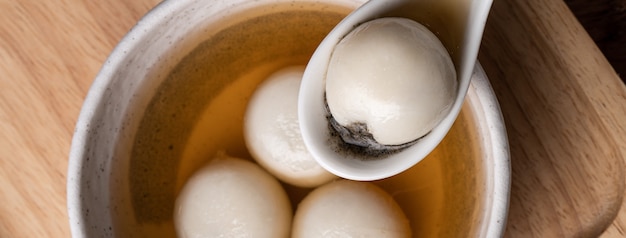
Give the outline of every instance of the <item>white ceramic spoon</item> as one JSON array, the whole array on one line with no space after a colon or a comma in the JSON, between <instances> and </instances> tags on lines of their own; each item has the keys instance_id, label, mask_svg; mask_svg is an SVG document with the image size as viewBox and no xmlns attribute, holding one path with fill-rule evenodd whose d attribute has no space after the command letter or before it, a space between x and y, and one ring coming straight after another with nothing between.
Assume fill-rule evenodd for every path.
<instances>
[{"instance_id":1,"label":"white ceramic spoon","mask_svg":"<svg viewBox=\"0 0 626 238\"><path fill-rule=\"evenodd\" d=\"M320 165L335 175L348 179L364 181L376 180L390 177L410 168L429 154L441 141L450 129L459 113L469 86L471 74L475 65L486 20L493 0L371 0L354 11L339 23L326 37L318 47L309 62L304 73L299 96L298 114L303 138L306 146ZM337 140L330 136L331 132L328 122L324 99L325 76L333 49L338 42L358 25L368 21L383 17L402 17L412 19L426 26L437 35L450 54L455 66L459 83L455 101L448 115L428 134L420 139L413 145L399 152L396 152L381 159L364 159L358 154L347 152L336 147Z\"/></svg>"}]
</instances>

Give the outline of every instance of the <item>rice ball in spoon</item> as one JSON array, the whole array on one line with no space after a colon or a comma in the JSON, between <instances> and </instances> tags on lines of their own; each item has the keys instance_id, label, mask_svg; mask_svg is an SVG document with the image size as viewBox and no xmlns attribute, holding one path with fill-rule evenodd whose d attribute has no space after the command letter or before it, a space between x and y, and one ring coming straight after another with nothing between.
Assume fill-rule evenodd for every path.
<instances>
[{"instance_id":1,"label":"rice ball in spoon","mask_svg":"<svg viewBox=\"0 0 626 238\"><path fill-rule=\"evenodd\" d=\"M447 115L453 104L457 88L456 72L452 61L446 49L436 36L424 26L410 19L390 17L373 20L358 26L339 42L332 54L326 75L326 102L332 118L331 123L347 143L365 147L373 147L383 149L387 146L410 144L428 133Z\"/></svg>"}]
</instances>

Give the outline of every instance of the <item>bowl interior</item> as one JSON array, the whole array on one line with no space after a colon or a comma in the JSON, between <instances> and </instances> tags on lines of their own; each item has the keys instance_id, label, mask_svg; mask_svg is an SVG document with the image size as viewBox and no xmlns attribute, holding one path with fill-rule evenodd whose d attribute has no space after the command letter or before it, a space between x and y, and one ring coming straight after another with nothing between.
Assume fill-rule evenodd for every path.
<instances>
[{"instance_id":1,"label":"bowl interior","mask_svg":"<svg viewBox=\"0 0 626 238\"><path fill-rule=\"evenodd\" d=\"M75 237L90 236L175 237L172 217L176 196L189 176L219 151L250 160L243 138L243 116L247 102L256 86L272 73L287 66L305 64L321 40L344 16L365 1L359 0L333 1L252 1L238 0L229 2L165 1L144 17L116 48L94 82L81 112L71 149L68 185L68 208L72 233ZM498 106L484 73L477 67L463 109L448 135L432 153L417 165L399 175L375 182L390 193L402 207L409 218L415 236L467 237L472 235L501 234L508 201L508 150ZM294 207L310 190L284 184Z\"/></svg>"}]
</instances>

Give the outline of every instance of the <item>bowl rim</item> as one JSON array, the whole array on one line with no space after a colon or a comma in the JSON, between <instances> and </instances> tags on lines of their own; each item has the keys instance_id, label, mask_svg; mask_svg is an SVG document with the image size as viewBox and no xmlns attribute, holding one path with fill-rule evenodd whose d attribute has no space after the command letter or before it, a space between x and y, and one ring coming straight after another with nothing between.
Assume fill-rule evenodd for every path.
<instances>
[{"instance_id":1,"label":"bowl rim","mask_svg":"<svg viewBox=\"0 0 626 238\"><path fill-rule=\"evenodd\" d=\"M105 60L100 70L88 90L77 120L71 142L69 154L66 187L67 209L70 228L70 233L72 237L85 237L88 232L85 222L82 218L83 202L81 198L81 185L83 182L82 169L85 164L86 145L90 134L90 125L93 125L95 119L93 116L99 108L99 104L105 96L107 88L112 83L111 77L121 66L126 51L141 43L142 37L159 23L163 21L163 16L167 15L175 11L187 3L184 1L162 1L147 12L140 19L119 41Z\"/></svg>"},{"instance_id":2,"label":"bowl rim","mask_svg":"<svg viewBox=\"0 0 626 238\"><path fill-rule=\"evenodd\" d=\"M483 126L478 127L483 140L491 143L482 142L484 153L492 158L484 161L490 161L493 163L485 165L485 175L492 180L486 179L486 193L488 196L486 200L492 206L484 206L489 210L485 212L486 225L480 232L482 237L502 237L505 231L509 209L511 181L511 167L509 143L504 119L495 93L484 70L477 60L473 73L467 97L468 100L475 100L479 102L470 104L475 112L483 112L481 113L472 113L476 120L480 120L484 121Z\"/></svg>"}]
</instances>

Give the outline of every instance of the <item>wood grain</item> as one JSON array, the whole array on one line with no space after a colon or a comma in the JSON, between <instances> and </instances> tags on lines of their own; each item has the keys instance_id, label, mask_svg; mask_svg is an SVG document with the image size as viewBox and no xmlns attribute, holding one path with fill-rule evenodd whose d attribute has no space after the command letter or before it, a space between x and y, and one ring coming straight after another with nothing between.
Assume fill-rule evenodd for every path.
<instances>
[{"instance_id":1,"label":"wood grain","mask_svg":"<svg viewBox=\"0 0 626 238\"><path fill-rule=\"evenodd\" d=\"M0 237L69 237L69 227L66 209L66 178L68 154L75 123L83 100L92 81L108 54L119 40L149 8L155 5L158 1L21 1L1 0L0 6L0 91L0 169Z\"/></svg>"},{"instance_id":2,"label":"wood grain","mask_svg":"<svg viewBox=\"0 0 626 238\"><path fill-rule=\"evenodd\" d=\"M496 0L486 30L480 59L497 93L507 125L511 147L513 178L510 213L506 237L626 237L626 209L619 210L624 194L624 159L626 155L626 89L601 53L561 0ZM75 122L83 100L92 81L106 57L115 45L143 14L157 4L158 0L112 1L66 0L58 1L22 1L0 0L0 124L0 218L0 237L69 237L66 207L66 176L68 152Z\"/></svg>"},{"instance_id":3,"label":"wood grain","mask_svg":"<svg viewBox=\"0 0 626 238\"><path fill-rule=\"evenodd\" d=\"M511 147L513 177L509 224L506 235L512 237L594 237L600 235L618 212L624 192L624 167L622 159L626 153L624 149L626 105L624 86L590 38L577 22L563 1L495 1L491 17L486 30L480 58L500 100L508 131Z\"/></svg>"}]
</instances>

